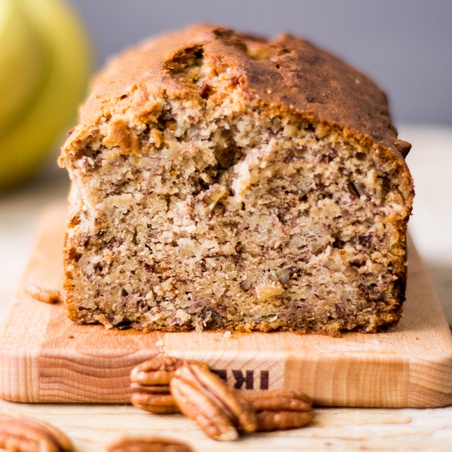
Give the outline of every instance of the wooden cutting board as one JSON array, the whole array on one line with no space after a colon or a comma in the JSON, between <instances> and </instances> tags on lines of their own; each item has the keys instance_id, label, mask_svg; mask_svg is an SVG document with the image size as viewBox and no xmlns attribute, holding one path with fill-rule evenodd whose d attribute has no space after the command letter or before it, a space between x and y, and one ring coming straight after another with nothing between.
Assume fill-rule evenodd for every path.
<instances>
[{"instance_id":1,"label":"wooden cutting board","mask_svg":"<svg viewBox=\"0 0 452 452\"><path fill-rule=\"evenodd\" d=\"M291 333L225 333L220 332L156 333L145 334L133 331L108 330L101 326L76 325L67 319L62 305L49 305L30 298L20 288L0 333L0 398L20 402L124 403L129 401L129 373L132 367L158 352L205 361L232 385L243 390L277 389L300 389L312 396L316 404L332 406L403 407L434 407L452 404L452 336L425 269L410 242L408 289L404 317L396 328L387 333L371 334L348 333L339 338L316 335L299 335ZM39 225L36 242L22 281L48 288L58 288L62 276L61 252L65 223L65 207L55 205L44 212Z\"/></svg>"}]
</instances>

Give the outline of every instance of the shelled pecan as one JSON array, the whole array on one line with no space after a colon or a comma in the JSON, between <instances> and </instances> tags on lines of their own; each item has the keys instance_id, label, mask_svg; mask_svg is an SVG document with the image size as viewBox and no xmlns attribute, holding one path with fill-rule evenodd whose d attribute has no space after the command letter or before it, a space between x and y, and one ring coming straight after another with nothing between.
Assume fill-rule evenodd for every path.
<instances>
[{"instance_id":1,"label":"shelled pecan","mask_svg":"<svg viewBox=\"0 0 452 452\"><path fill-rule=\"evenodd\" d=\"M171 391L177 404L183 413L196 422L210 438L222 441L238 439L238 429L247 432L255 432L257 424L254 411L240 393L230 388L216 375L209 370L207 366L197 363L184 362L176 371L170 382Z\"/></svg>"},{"instance_id":2,"label":"shelled pecan","mask_svg":"<svg viewBox=\"0 0 452 452\"><path fill-rule=\"evenodd\" d=\"M309 423L314 417L314 413L311 399L303 393L295 391L273 390L275 391L266 391L255 393L245 393L244 397L254 409L256 413L257 423L257 431L268 431L281 430L301 427Z\"/></svg>"},{"instance_id":3,"label":"shelled pecan","mask_svg":"<svg viewBox=\"0 0 452 452\"><path fill-rule=\"evenodd\" d=\"M130 376L131 382L132 396L131 400L132 404L143 410L157 414L164 414L179 413L180 411L171 393L169 384L175 373L175 371L185 363L195 363L207 369L207 364L192 360L183 360L173 356L167 356L161 353L133 368Z\"/></svg>"},{"instance_id":4,"label":"shelled pecan","mask_svg":"<svg viewBox=\"0 0 452 452\"><path fill-rule=\"evenodd\" d=\"M173 356L169 356L159 353L152 358L140 364L131 370L131 381L137 383L147 386L168 386L171 379L175 371L182 365L183 360Z\"/></svg>"},{"instance_id":5,"label":"shelled pecan","mask_svg":"<svg viewBox=\"0 0 452 452\"><path fill-rule=\"evenodd\" d=\"M146 393L140 389L133 393L131 399L132 404L138 408L142 409L142 410L156 414L170 414L179 413L180 411L174 399L174 398L170 392L164 393Z\"/></svg>"},{"instance_id":6,"label":"shelled pecan","mask_svg":"<svg viewBox=\"0 0 452 452\"><path fill-rule=\"evenodd\" d=\"M119 440L107 446L107 452L193 452L193 449L186 443L168 438L158 437L124 437Z\"/></svg>"},{"instance_id":7,"label":"shelled pecan","mask_svg":"<svg viewBox=\"0 0 452 452\"><path fill-rule=\"evenodd\" d=\"M175 357L159 354L135 367L131 372L131 388L133 392L131 400L132 404L143 410L158 414L167 414L180 412L170 392L169 383L175 372L182 364L182 360Z\"/></svg>"},{"instance_id":8,"label":"shelled pecan","mask_svg":"<svg viewBox=\"0 0 452 452\"><path fill-rule=\"evenodd\" d=\"M314 417L311 398L299 391L269 390L253 393L238 391L229 387L204 363L176 358L160 354L136 367L131 373L133 394L132 403L144 410L159 414L181 412L198 424L210 438L224 441L237 439L240 431L246 432L279 430L302 427L310 422Z\"/></svg>"},{"instance_id":9,"label":"shelled pecan","mask_svg":"<svg viewBox=\"0 0 452 452\"><path fill-rule=\"evenodd\" d=\"M31 418L0 414L0 448L10 451L19 452L30 452L34 451L45 452L54 452L73 451L73 446L71 440L61 431L47 422Z\"/></svg>"}]
</instances>

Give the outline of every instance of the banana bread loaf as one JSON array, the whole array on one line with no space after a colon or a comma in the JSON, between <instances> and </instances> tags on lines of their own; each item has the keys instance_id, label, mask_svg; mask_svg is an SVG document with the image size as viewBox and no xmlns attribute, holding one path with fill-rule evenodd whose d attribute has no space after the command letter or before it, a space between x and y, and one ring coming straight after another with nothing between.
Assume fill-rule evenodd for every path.
<instances>
[{"instance_id":1,"label":"banana bread loaf","mask_svg":"<svg viewBox=\"0 0 452 452\"><path fill-rule=\"evenodd\" d=\"M80 323L101 323L108 327L177 331L210 329L315 332L333 334L348 330L375 332L396 324L401 315L406 283L406 231L414 194L412 180L404 159L411 145L398 139L388 112L386 97L368 77L306 41L285 34L274 41L237 33L227 28L199 25L146 41L111 60L93 82L91 94L81 109L79 123L70 133L61 153L60 164L68 170L72 183L64 257L66 304L70 319Z\"/></svg>"}]
</instances>

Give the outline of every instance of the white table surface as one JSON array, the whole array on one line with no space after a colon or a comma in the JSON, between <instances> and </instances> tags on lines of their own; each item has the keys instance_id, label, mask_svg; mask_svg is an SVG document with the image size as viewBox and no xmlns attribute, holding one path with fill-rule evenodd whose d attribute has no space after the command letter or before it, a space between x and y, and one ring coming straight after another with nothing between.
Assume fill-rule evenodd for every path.
<instances>
[{"instance_id":1,"label":"white table surface","mask_svg":"<svg viewBox=\"0 0 452 452\"><path fill-rule=\"evenodd\" d=\"M0 412L17 412L46 419L61 427L74 438L78 451L102 451L107 440L117 437L120 432L145 433L167 433L181 439L190 439L196 450L295 450L299 449L314 450L452 450L452 407L421 410L319 409L316 424L311 428L275 434L265 442L265 437L253 438L232 446L205 440L191 423L181 417L174 418L170 425L159 417L148 416L129 406L84 406L15 404L0 400ZM452 325L452 173L452 128L429 126L400 126L400 138L412 142L413 148L407 159L415 181L416 195L413 214L409 227L410 233L427 267L450 325ZM65 201L69 184L64 173L51 165L34 182L12 193L0 195L0 323L16 290L32 244L37 219L42 206L55 201ZM130 421L124 424L125 414Z\"/></svg>"}]
</instances>

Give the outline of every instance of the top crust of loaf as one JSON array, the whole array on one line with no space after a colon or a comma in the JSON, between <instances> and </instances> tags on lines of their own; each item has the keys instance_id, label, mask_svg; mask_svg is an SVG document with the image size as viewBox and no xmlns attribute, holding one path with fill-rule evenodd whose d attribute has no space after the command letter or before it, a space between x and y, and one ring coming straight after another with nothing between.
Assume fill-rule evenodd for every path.
<instances>
[{"instance_id":1,"label":"top crust of loaf","mask_svg":"<svg viewBox=\"0 0 452 452\"><path fill-rule=\"evenodd\" d=\"M201 52L209 61L213 71L227 72L227 77L243 92L250 104L259 105L273 112L288 110L305 118L339 128L345 136L371 148L383 147L392 152L401 163L412 145L397 139L397 133L392 124L385 95L368 77L329 53L316 47L307 41L285 34L273 41L248 35L238 34L227 28L207 25L194 25L183 30L148 40L111 60L106 67L93 81L91 94L81 109L79 124L71 132L59 162L64 167L67 159L71 160L72 148L91 135L98 125L117 116L127 121L129 126L149 123L157 115L162 98L178 98L195 101L199 100L199 91L193 90L174 76L183 66L183 61L187 54ZM133 153L133 142L127 146Z\"/></svg>"}]
</instances>

